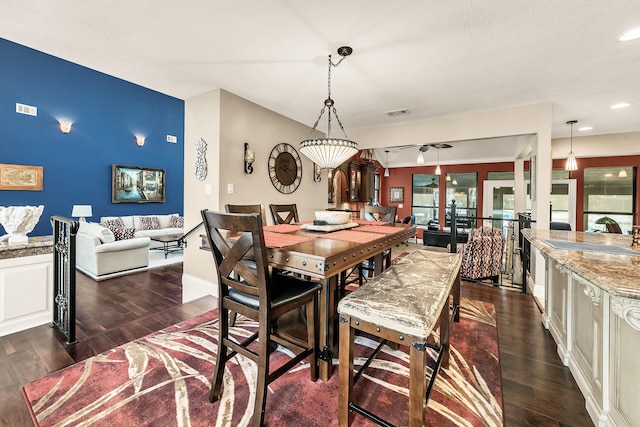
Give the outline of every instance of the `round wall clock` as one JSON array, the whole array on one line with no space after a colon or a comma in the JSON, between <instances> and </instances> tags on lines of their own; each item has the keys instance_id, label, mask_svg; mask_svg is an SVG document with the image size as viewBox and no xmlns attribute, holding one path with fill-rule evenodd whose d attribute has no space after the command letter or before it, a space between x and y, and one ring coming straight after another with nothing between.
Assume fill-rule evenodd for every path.
<instances>
[{"instance_id":1,"label":"round wall clock","mask_svg":"<svg viewBox=\"0 0 640 427\"><path fill-rule=\"evenodd\" d=\"M300 156L294 147L286 143L280 143L273 148L269 156L268 165L269 177L274 187L280 192L284 194L288 194L293 192L300 186L302 175L302 164Z\"/></svg>"}]
</instances>

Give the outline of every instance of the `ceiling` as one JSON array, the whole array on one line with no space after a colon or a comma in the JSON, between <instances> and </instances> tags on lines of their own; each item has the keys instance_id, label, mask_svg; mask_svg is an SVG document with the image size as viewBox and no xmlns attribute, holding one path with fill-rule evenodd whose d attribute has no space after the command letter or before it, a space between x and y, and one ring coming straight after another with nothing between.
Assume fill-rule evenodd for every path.
<instances>
[{"instance_id":1,"label":"ceiling","mask_svg":"<svg viewBox=\"0 0 640 427\"><path fill-rule=\"evenodd\" d=\"M542 0L530 2L508 0L412 1L365 0L308 2L292 0L244 0L232 2L193 0L186 2L163 0L117 0L103 1L53 0L42 2L3 0L0 28L1 37L184 100L220 87L304 124L313 125L327 95L327 54L332 54L335 63L339 58L335 50L344 44L353 47L354 53L332 71L332 98L346 130L446 116L475 111L553 102L553 137L568 137L567 120L578 119L577 127L594 126L589 135L640 131L640 39L624 43L615 40L621 33L640 26L640 1L618 0L615 4L599 0ZM479 148L479 156L492 152L492 159L512 156L492 151L503 149L515 151L513 139L496 145L496 149ZM408 108L410 114L390 118L385 112ZM609 105L624 101L633 103L628 109L612 110Z\"/></svg>"}]
</instances>

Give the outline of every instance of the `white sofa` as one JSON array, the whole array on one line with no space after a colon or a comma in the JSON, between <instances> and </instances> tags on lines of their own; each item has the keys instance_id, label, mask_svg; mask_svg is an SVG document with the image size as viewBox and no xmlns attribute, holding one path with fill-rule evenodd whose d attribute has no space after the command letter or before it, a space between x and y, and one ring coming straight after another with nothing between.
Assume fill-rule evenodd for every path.
<instances>
[{"instance_id":1,"label":"white sofa","mask_svg":"<svg viewBox=\"0 0 640 427\"><path fill-rule=\"evenodd\" d=\"M76 268L96 280L100 280L114 273L135 269L148 267L149 257L150 237L136 237L125 240L116 240L112 231L100 224L81 221L76 238Z\"/></svg>"},{"instance_id":2,"label":"white sofa","mask_svg":"<svg viewBox=\"0 0 640 427\"><path fill-rule=\"evenodd\" d=\"M126 228L135 228L135 237L146 237L165 236L183 234L185 228L174 227L170 227L171 216L179 217L179 214L158 215L148 215L116 216L100 217L100 223L103 224L107 221L120 218ZM143 229L141 217L156 217L159 227L158 229ZM160 242L151 241L151 248L158 248L164 245Z\"/></svg>"}]
</instances>

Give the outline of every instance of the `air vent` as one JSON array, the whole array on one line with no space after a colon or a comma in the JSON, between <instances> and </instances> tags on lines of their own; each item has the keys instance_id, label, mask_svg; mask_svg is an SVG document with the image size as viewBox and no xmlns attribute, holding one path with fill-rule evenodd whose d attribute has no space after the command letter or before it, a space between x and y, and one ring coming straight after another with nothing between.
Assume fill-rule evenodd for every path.
<instances>
[{"instance_id":1,"label":"air vent","mask_svg":"<svg viewBox=\"0 0 640 427\"><path fill-rule=\"evenodd\" d=\"M409 110L407 109L399 109L401 110L389 111L384 114L386 114L390 117L393 117L407 115L411 114Z\"/></svg>"},{"instance_id":2,"label":"air vent","mask_svg":"<svg viewBox=\"0 0 640 427\"><path fill-rule=\"evenodd\" d=\"M16 112L22 114L30 115L33 116L37 116L37 107L18 103L16 103Z\"/></svg>"}]
</instances>

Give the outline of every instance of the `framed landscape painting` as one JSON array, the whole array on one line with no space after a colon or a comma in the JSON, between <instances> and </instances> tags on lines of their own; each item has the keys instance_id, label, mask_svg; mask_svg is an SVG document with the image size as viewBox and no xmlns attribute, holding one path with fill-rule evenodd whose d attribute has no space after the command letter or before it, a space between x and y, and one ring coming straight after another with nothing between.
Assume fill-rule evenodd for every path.
<instances>
[{"instance_id":1,"label":"framed landscape painting","mask_svg":"<svg viewBox=\"0 0 640 427\"><path fill-rule=\"evenodd\" d=\"M134 166L116 165L112 165L112 203L136 203L159 202L165 202L165 170L156 168L146 168Z\"/></svg>"}]
</instances>

